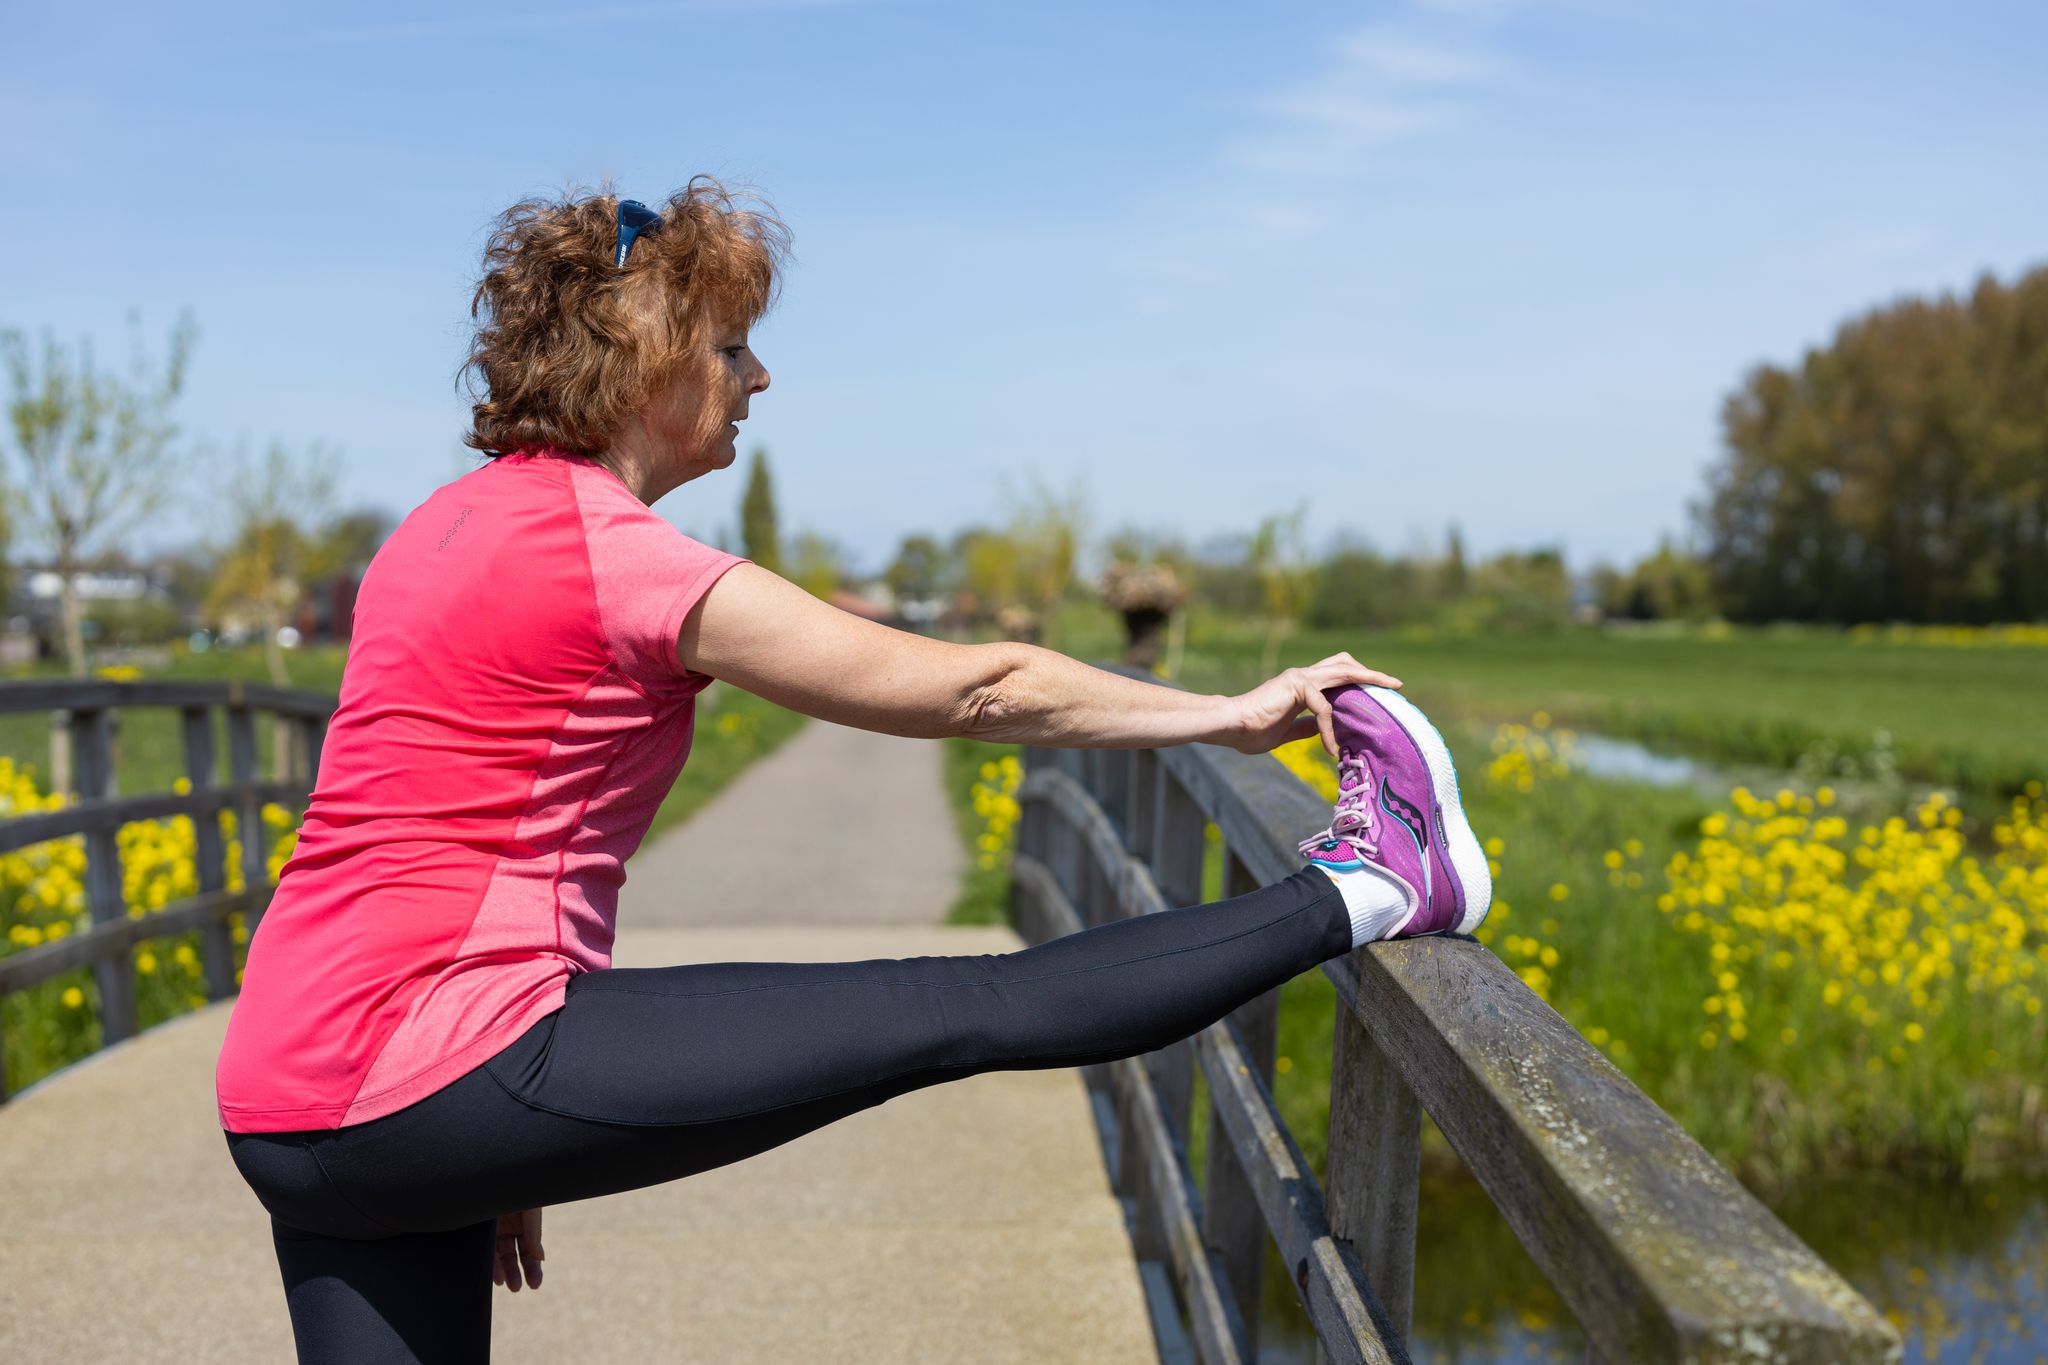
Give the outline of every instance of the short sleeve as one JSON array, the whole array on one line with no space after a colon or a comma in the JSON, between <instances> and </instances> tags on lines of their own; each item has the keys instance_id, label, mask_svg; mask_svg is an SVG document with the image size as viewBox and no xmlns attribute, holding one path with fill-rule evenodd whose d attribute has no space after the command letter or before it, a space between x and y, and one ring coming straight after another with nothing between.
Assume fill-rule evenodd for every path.
<instances>
[{"instance_id":1,"label":"short sleeve","mask_svg":"<svg viewBox=\"0 0 2048 1365\"><path fill-rule=\"evenodd\" d=\"M626 492L579 487L579 498L598 613L610 650L624 673L643 685L663 687L704 679L683 666L676 652L683 618L726 570L746 560L691 538Z\"/></svg>"}]
</instances>

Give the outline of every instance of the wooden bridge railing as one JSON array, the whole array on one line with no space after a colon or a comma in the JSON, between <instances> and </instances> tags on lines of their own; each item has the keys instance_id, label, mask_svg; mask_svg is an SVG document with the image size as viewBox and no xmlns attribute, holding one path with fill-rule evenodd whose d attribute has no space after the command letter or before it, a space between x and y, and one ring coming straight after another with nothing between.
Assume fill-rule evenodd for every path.
<instances>
[{"instance_id":1,"label":"wooden bridge railing","mask_svg":"<svg viewBox=\"0 0 2048 1365\"><path fill-rule=\"evenodd\" d=\"M1269 992L1198 1035L1146 1056L1084 1068L1115 1184L1124 1197L1164 1359L1219 1363L1257 1360L1262 1258L1276 1241L1319 1338L1318 1362L1405 1361L1413 1287L1421 1112L1429 1113L1583 1327L1595 1362L1874 1362L1900 1359L1899 1337L1873 1309L1596 1049L1475 940L1440 937L1372 945L1322 966L1338 989L1326 1186L1320 1188L1272 1099L1279 991ZM1223 895L1235 896L1299 870L1298 839L1328 822L1329 806L1273 758L1192 744L1162 751L1026 749L1012 905L1020 933L1033 943L1120 917L1200 902L1206 825L1218 825L1225 847ZM1211 1096L1207 1172L1198 1185L1187 1156L1194 1065L1200 1064Z\"/></svg>"},{"instance_id":2,"label":"wooden bridge railing","mask_svg":"<svg viewBox=\"0 0 2048 1365\"><path fill-rule=\"evenodd\" d=\"M338 700L332 695L230 681L136 681L62 679L0 682L0 713L69 712L78 799L58 809L0 819L0 854L71 834L83 834L86 859L83 881L92 928L0 959L0 998L88 963L96 975L103 1044L130 1038L137 1030L137 998L131 949L136 943L200 928L207 998L220 1000L237 992L229 917L239 910L251 937L272 895L261 814L265 803L302 804L312 791L329 718ZM180 815L191 816L196 834L199 894L133 918L125 905L118 830L128 822ZM113 737L118 710L160 707L179 711L189 793L114 794ZM289 773L261 780L256 724L258 711L269 711L293 727L296 736ZM217 813L226 808L236 812L244 890L226 890L225 846ZM225 785L217 780L215 713L224 713L229 775ZM0 1043L0 1103L8 1097L3 1047Z\"/></svg>"}]
</instances>

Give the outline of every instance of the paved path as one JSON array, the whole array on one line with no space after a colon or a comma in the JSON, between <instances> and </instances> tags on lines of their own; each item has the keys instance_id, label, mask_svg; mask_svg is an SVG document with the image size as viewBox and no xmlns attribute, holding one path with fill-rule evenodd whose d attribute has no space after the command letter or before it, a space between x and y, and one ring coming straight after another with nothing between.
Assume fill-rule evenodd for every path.
<instances>
[{"instance_id":1,"label":"paved path","mask_svg":"<svg viewBox=\"0 0 2048 1365\"><path fill-rule=\"evenodd\" d=\"M619 925L942 924L959 884L965 863L942 782L941 746L812 720L774 753L752 765L685 825L638 852L629 862L620 905Z\"/></svg>"},{"instance_id":2,"label":"paved path","mask_svg":"<svg viewBox=\"0 0 2048 1365\"><path fill-rule=\"evenodd\" d=\"M494 1360L516 1365L689 1362L1155 1362L1152 1334L1120 1210L1108 1187L1078 1072L996 1072L907 1094L739 1164L661 1186L549 1209L545 1287L495 1295ZM101 1053L0 1108L0 1361L271 1362L291 1360L290 1334L264 1214L229 1162L213 1108L210 1077L231 1006L222 1002ZM935 925L954 884L897 877L898 867L957 867L957 847L935 782L936 746L812 725L684 827L633 860L614 961L623 967L724 960L826 960L1015 950L1010 930ZM840 817L865 841L831 877L805 881L762 870L813 834L825 840ZM749 807L775 816L774 837L728 814ZM799 905L836 919L822 928L797 922ZM678 897L681 885L723 887L718 896ZM804 779L796 794L779 786L778 766ZM647 927L656 908L675 922Z\"/></svg>"}]
</instances>

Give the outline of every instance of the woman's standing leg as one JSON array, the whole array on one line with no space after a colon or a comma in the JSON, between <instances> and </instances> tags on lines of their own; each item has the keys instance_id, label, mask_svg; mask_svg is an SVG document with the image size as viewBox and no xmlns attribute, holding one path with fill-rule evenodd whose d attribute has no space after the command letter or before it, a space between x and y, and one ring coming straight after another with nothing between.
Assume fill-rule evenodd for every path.
<instances>
[{"instance_id":1,"label":"woman's standing leg","mask_svg":"<svg viewBox=\"0 0 2048 1365\"><path fill-rule=\"evenodd\" d=\"M272 1234L287 1297L299 1365L484 1365L490 1358L493 1285L490 1270L496 1219L488 1219L452 1230L356 1240L303 1231L272 1218Z\"/></svg>"}]
</instances>

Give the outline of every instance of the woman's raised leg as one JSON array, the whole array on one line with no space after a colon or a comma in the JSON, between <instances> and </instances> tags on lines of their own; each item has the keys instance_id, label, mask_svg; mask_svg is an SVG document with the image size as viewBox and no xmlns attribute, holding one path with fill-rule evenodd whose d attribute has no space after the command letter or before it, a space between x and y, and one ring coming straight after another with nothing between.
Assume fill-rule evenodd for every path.
<instances>
[{"instance_id":1,"label":"woman's raised leg","mask_svg":"<svg viewBox=\"0 0 2048 1365\"><path fill-rule=\"evenodd\" d=\"M394 1232L451 1228L503 1213L660 1183L744 1158L910 1090L991 1070L1065 1067L1137 1055L1187 1037L1264 992L1352 947L1351 919L1331 878L1310 867L1280 882L1228 900L1120 920L1008 954L811 963L720 963L594 971L573 979L565 1005L475 1071L412 1107L312 1139L324 1170L352 1207Z\"/></svg>"}]
</instances>

